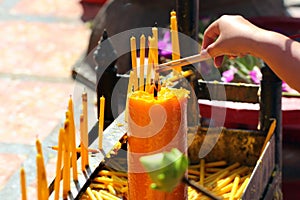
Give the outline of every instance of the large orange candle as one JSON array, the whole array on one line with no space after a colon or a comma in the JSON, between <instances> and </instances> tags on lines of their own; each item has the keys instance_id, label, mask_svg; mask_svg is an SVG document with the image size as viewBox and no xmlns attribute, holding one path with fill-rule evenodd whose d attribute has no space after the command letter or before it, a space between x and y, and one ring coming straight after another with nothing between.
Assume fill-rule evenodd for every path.
<instances>
[{"instance_id":1,"label":"large orange candle","mask_svg":"<svg viewBox=\"0 0 300 200\"><path fill-rule=\"evenodd\" d=\"M129 112L128 119L128 126L129 130L128 135L128 171L129 199L131 200L140 199L164 199L177 200L187 199L187 192L184 184L179 184L172 193L168 193L150 189L150 186L152 182L149 176L140 163L139 160L141 156L149 155L166 151L170 151L173 148L177 148L184 153L187 154L187 115L186 111L188 91L184 89L169 89L163 87L158 94L156 99L151 93L140 91L133 92L128 99L128 108Z\"/></svg>"}]
</instances>

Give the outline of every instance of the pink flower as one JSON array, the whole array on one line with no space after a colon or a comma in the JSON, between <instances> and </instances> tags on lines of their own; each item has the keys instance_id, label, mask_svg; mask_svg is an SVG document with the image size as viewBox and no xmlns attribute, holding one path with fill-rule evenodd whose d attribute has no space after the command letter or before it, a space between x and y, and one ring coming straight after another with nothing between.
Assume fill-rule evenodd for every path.
<instances>
[{"instance_id":1,"label":"pink flower","mask_svg":"<svg viewBox=\"0 0 300 200\"><path fill-rule=\"evenodd\" d=\"M253 82L253 83L258 84L260 84L260 82L262 78L262 74L260 70L257 66L255 66L252 68L254 69L249 72L250 77Z\"/></svg>"},{"instance_id":2,"label":"pink flower","mask_svg":"<svg viewBox=\"0 0 300 200\"><path fill-rule=\"evenodd\" d=\"M169 31L166 31L164 35L163 39L158 41L158 45L159 55L166 57L166 58L170 58L172 54L172 47L170 33Z\"/></svg>"},{"instance_id":3,"label":"pink flower","mask_svg":"<svg viewBox=\"0 0 300 200\"><path fill-rule=\"evenodd\" d=\"M222 81L227 83L232 81L234 79L234 75L237 71L238 70L234 67L230 67L230 69L223 72L222 75L221 79Z\"/></svg>"}]
</instances>

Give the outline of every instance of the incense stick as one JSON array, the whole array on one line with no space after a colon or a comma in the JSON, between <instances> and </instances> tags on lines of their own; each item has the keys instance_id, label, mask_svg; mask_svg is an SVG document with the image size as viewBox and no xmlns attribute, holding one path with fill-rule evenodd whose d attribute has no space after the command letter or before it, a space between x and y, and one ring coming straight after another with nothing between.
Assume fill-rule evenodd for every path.
<instances>
[{"instance_id":1,"label":"incense stick","mask_svg":"<svg viewBox=\"0 0 300 200\"><path fill-rule=\"evenodd\" d=\"M210 55L208 54L206 50L202 50L200 53L195 55L172 61L158 65L157 68L156 72L163 72L179 66L183 66L199 62L204 61L210 59L211 59Z\"/></svg>"}]
</instances>

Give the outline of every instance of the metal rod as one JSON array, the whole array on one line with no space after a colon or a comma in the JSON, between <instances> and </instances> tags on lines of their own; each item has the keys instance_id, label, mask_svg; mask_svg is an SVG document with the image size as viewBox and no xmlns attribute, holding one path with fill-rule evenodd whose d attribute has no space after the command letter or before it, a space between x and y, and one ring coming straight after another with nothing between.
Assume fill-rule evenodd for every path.
<instances>
[{"instance_id":1,"label":"metal rod","mask_svg":"<svg viewBox=\"0 0 300 200\"><path fill-rule=\"evenodd\" d=\"M188 180L185 176L182 180L182 182L188 185L189 186L190 186L199 192L203 193L206 196L214 200L221 200L222 198L215 195L211 192L205 188L201 186L194 183L194 181L192 181Z\"/></svg>"}]
</instances>

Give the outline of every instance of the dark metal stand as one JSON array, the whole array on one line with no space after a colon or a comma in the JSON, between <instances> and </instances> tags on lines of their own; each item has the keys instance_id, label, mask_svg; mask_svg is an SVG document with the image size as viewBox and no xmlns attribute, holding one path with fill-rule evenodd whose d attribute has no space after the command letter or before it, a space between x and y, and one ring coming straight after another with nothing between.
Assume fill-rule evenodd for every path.
<instances>
[{"instance_id":1,"label":"dark metal stand","mask_svg":"<svg viewBox=\"0 0 300 200\"><path fill-rule=\"evenodd\" d=\"M263 77L261 82L260 107L260 123L261 131L266 134L270 126L271 119L276 119L277 123L274 133L275 139L275 165L276 169L274 169L274 176L270 177L270 181L268 186L265 191L265 199L273 199L275 193L279 194L281 193L282 173L282 116L281 112L282 104L281 100L282 98L282 82L274 72L266 65L262 70Z\"/></svg>"}]
</instances>

